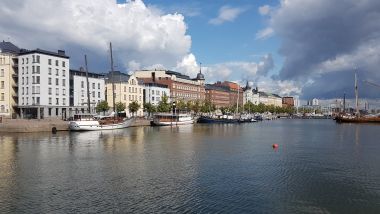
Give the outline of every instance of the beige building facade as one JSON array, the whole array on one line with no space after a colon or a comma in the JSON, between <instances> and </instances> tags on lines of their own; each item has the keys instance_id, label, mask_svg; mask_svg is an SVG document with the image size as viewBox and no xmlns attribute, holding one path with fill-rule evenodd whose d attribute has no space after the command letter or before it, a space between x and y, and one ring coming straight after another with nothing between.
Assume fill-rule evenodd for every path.
<instances>
[{"instance_id":1,"label":"beige building facade","mask_svg":"<svg viewBox=\"0 0 380 214\"><path fill-rule=\"evenodd\" d=\"M113 74L111 72L106 75L106 99L111 111L113 111L114 103L113 99L115 99L115 104L122 101L126 106L125 112L127 116L132 116L132 114L129 110L129 104L135 101L140 105L140 107L134 116L143 116L143 93L144 85L139 83L135 75L130 75L122 73L118 71L114 71ZM114 91L115 98L113 98L113 91ZM113 84L114 90L111 89Z\"/></svg>"},{"instance_id":2,"label":"beige building facade","mask_svg":"<svg viewBox=\"0 0 380 214\"><path fill-rule=\"evenodd\" d=\"M16 117L18 92L17 79L18 70L17 56L18 48L11 43L2 41L4 42L0 42L0 117L14 118Z\"/></svg>"}]
</instances>

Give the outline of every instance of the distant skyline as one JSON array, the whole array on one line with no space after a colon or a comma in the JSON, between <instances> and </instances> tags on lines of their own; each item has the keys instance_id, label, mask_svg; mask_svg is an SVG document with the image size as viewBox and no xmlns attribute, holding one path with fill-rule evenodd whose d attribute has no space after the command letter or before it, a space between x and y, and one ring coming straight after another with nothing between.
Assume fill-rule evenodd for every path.
<instances>
[{"instance_id":1,"label":"distant skyline","mask_svg":"<svg viewBox=\"0 0 380 214\"><path fill-rule=\"evenodd\" d=\"M94 72L104 72L109 70L108 42L113 42L116 69L126 72L144 68L162 68L174 70L193 76L199 71L199 63L202 62L202 69L208 82L229 80L243 83L250 80L260 89L282 95L297 95L304 99L316 98L323 99L333 99L342 97L345 92L348 98L353 98L353 88L354 68L356 67L360 80L370 80L380 84L380 2L376 0L359 1L355 0L346 0L335 2L328 0L273 0L268 1L236 0L232 1L218 0L213 1L189 0L166 1L162 0L127 1L123 0L59 0L55 1L33 0L22 0L16 1L6 0L1 3L0 12L0 39L8 40L21 47L30 49L41 48L53 51L64 48L71 59L71 68L77 68L84 64L84 53L89 57L89 69ZM379 98L380 89L360 82L359 97L371 99Z\"/></svg>"}]
</instances>

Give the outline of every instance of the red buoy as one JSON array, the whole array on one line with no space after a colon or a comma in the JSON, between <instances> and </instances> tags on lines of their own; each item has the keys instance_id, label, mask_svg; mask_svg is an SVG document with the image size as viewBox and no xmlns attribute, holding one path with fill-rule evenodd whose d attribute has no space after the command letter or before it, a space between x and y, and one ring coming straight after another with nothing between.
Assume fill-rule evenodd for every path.
<instances>
[{"instance_id":1,"label":"red buoy","mask_svg":"<svg viewBox=\"0 0 380 214\"><path fill-rule=\"evenodd\" d=\"M280 146L277 144L273 144L272 147L274 149L276 149Z\"/></svg>"}]
</instances>

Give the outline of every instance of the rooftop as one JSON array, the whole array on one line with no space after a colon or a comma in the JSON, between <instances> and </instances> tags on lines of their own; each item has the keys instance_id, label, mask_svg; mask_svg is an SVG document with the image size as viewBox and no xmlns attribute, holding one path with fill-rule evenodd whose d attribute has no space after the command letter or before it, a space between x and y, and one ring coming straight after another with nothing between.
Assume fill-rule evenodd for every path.
<instances>
[{"instance_id":1,"label":"rooftop","mask_svg":"<svg viewBox=\"0 0 380 214\"><path fill-rule=\"evenodd\" d=\"M0 41L0 52L5 53L10 53L17 54L21 51L20 50L17 46L10 42L5 42L4 39L1 43Z\"/></svg>"},{"instance_id":2,"label":"rooftop","mask_svg":"<svg viewBox=\"0 0 380 214\"><path fill-rule=\"evenodd\" d=\"M124 73L123 73L119 71L114 71L112 72L106 73L105 75L106 83L115 82L113 83L118 82L128 82L131 76L131 75Z\"/></svg>"},{"instance_id":3,"label":"rooftop","mask_svg":"<svg viewBox=\"0 0 380 214\"><path fill-rule=\"evenodd\" d=\"M81 68L79 70L71 69L69 70L70 74L70 75L81 76L86 76L86 72ZM88 76L91 78L104 78L104 75L102 74L90 72L88 72Z\"/></svg>"},{"instance_id":4,"label":"rooftop","mask_svg":"<svg viewBox=\"0 0 380 214\"><path fill-rule=\"evenodd\" d=\"M65 51L63 50L58 50L57 52L53 52L45 50L39 49L32 50L20 49L19 55L24 55L36 53L48 55L58 57L69 59L70 57L66 55L65 56Z\"/></svg>"}]
</instances>

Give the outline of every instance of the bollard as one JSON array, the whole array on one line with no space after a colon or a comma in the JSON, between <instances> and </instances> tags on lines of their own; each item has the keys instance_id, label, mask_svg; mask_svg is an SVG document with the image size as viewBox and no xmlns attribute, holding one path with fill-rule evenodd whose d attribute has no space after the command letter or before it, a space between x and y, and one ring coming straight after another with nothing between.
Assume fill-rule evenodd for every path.
<instances>
[{"instance_id":1,"label":"bollard","mask_svg":"<svg viewBox=\"0 0 380 214\"><path fill-rule=\"evenodd\" d=\"M55 127L52 128L52 133L55 134L57 133L57 128Z\"/></svg>"}]
</instances>

